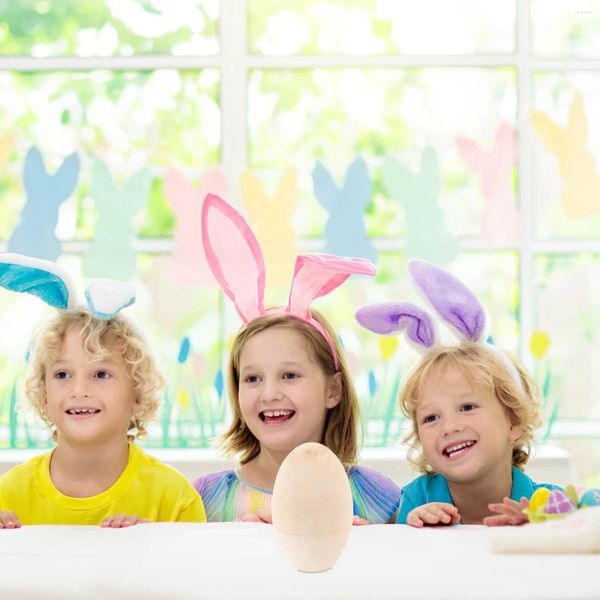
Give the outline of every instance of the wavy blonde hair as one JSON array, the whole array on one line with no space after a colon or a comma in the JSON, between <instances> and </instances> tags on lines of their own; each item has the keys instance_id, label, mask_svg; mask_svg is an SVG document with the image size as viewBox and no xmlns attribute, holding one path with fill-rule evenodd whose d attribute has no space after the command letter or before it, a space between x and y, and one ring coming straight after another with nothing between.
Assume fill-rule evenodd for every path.
<instances>
[{"instance_id":1,"label":"wavy blonde hair","mask_svg":"<svg viewBox=\"0 0 600 600\"><path fill-rule=\"evenodd\" d=\"M131 324L124 318L118 315L108 320L99 319L86 310L79 309L70 311L62 311L41 328L36 336L30 355L30 364L25 383L25 395L40 418L52 428L53 424L45 409L46 401L46 369L60 353L68 331L74 327L80 330L84 350L95 360L103 358L107 353L115 352L122 356L127 373L133 381L138 406L129 426L129 439L144 437L147 433L147 425L156 416L160 403L159 391L164 387L165 383L143 339ZM56 431L51 436L56 441Z\"/></svg>"},{"instance_id":2,"label":"wavy blonde hair","mask_svg":"<svg viewBox=\"0 0 600 600\"><path fill-rule=\"evenodd\" d=\"M502 405L512 425L522 427L522 433L514 443L512 455L512 464L521 470L529 458L535 429L541 424L541 399L538 386L518 360L508 353L502 358L497 354L503 350L490 349L480 343L465 343L458 346L438 346L426 354L409 376L399 395L400 409L412 422L412 430L403 440L409 444L408 461L424 474L432 474L433 470L420 450L421 446L418 434L418 423L416 417L416 408L425 383L429 378L449 368L455 368L463 373L472 386L491 392ZM512 363L516 371L514 375L504 362L504 358ZM520 381L514 380L517 374Z\"/></svg>"},{"instance_id":3,"label":"wavy blonde hair","mask_svg":"<svg viewBox=\"0 0 600 600\"><path fill-rule=\"evenodd\" d=\"M334 332L325 318L313 309L310 313L326 330L334 344L340 367L336 369L334 357L324 337L309 323L287 314L274 314L260 317L250 322L239 331L234 341L228 364L228 388L233 417L232 423L221 438L225 452L229 457L241 453L240 464L246 464L260 453L260 443L244 422L239 405L239 378L240 356L246 342L258 333L273 327L285 328L299 332L306 340L310 356L323 371L326 376L332 376L339 372L341 376L341 400L336 406L327 410L322 443L328 447L340 460L344 465L354 464L357 460L358 450L358 436L362 434L359 403L341 347Z\"/></svg>"}]
</instances>

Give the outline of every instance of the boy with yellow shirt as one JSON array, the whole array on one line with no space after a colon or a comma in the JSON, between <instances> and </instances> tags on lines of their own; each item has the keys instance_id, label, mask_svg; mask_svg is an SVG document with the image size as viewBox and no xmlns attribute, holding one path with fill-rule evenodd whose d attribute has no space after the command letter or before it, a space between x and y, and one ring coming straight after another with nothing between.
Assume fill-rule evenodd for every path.
<instances>
[{"instance_id":1,"label":"boy with yellow shirt","mask_svg":"<svg viewBox=\"0 0 600 600\"><path fill-rule=\"evenodd\" d=\"M31 354L31 368L25 384L27 397L40 417L53 429L54 449L13 468L0 478L0 529L33 524L73 524L123 527L149 521L171 521L204 522L206 518L202 499L182 474L145 453L132 440L146 433L146 425L155 415L159 405L158 392L163 385L163 380L139 335L123 317L116 315L108 319L99 318L86 309L61 311L41 332Z\"/></svg>"}]
</instances>

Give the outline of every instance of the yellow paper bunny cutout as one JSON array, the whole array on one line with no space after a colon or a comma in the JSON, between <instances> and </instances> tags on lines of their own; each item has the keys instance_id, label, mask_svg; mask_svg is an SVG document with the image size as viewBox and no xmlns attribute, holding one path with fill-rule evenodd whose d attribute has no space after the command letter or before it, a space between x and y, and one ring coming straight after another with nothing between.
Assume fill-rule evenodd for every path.
<instances>
[{"instance_id":1,"label":"yellow paper bunny cutout","mask_svg":"<svg viewBox=\"0 0 600 600\"><path fill-rule=\"evenodd\" d=\"M298 194L297 176L295 169L288 169L280 181L277 190L273 199L268 197L260 180L250 172L243 173L241 181L243 202L247 210L255 233L263 252L266 268L269 280L268 284L272 286L281 286L288 285L294 266L297 253L296 235L291 220L297 206Z\"/></svg>"},{"instance_id":2,"label":"yellow paper bunny cutout","mask_svg":"<svg viewBox=\"0 0 600 600\"><path fill-rule=\"evenodd\" d=\"M572 219L580 219L588 217L600 211L600 177L594 156L587 148L588 126L582 97L576 93L570 110L566 128L562 128L541 111L532 111L531 122L534 130L541 141L558 159L559 171L564 183L561 199L562 205L566 215Z\"/></svg>"}]
</instances>

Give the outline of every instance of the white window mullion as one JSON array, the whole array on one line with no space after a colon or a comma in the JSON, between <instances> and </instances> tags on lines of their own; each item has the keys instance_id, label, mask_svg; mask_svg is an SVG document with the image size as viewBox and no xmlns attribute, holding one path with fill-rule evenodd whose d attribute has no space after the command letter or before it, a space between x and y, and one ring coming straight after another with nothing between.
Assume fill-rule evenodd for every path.
<instances>
[{"instance_id":1,"label":"white window mullion","mask_svg":"<svg viewBox=\"0 0 600 600\"><path fill-rule=\"evenodd\" d=\"M534 307L533 247L532 240L534 233L534 215L531 170L531 146L529 121L532 104L531 39L531 15L530 0L518 0L517 5L517 46L518 100L518 158L521 229L519 256L520 300L520 311L519 318L521 326L520 347L520 355L528 368L532 368L528 346L529 340L533 331L534 321L533 315Z\"/></svg>"},{"instance_id":2,"label":"white window mullion","mask_svg":"<svg viewBox=\"0 0 600 600\"><path fill-rule=\"evenodd\" d=\"M238 182L240 174L247 168L247 57L247 15L246 0L222 0L220 21L221 41L221 116L222 148L221 162L230 187L228 191L228 200L239 206L240 194Z\"/></svg>"},{"instance_id":3,"label":"white window mullion","mask_svg":"<svg viewBox=\"0 0 600 600\"><path fill-rule=\"evenodd\" d=\"M219 66L221 59L217 56L195 56L185 57L166 55L142 55L127 57L120 56L108 57L63 57L41 58L22 56L18 57L0 56L0 70L21 72L87 71L101 69L114 71L132 70L178 69L182 70L215 67Z\"/></svg>"}]
</instances>

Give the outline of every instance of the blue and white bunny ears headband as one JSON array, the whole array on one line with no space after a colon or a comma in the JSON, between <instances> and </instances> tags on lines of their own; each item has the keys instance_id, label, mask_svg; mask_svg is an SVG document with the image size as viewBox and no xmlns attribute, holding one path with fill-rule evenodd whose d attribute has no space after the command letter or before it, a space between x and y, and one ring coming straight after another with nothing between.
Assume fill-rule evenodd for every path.
<instances>
[{"instance_id":1,"label":"blue and white bunny ears headband","mask_svg":"<svg viewBox=\"0 0 600 600\"><path fill-rule=\"evenodd\" d=\"M77 299L74 286L66 270L56 263L40 259L12 253L1 253L0 258L0 286L12 291L28 293L36 296L49 305L58 309L67 310L75 308L77 304ZM104 279L96 279L91 281L85 291L85 301L90 312L99 319L107 320L113 317L122 309L134 303L136 295L135 288L128 283Z\"/></svg>"},{"instance_id":2,"label":"blue and white bunny ears headband","mask_svg":"<svg viewBox=\"0 0 600 600\"><path fill-rule=\"evenodd\" d=\"M408 272L415 287L422 295L444 323L448 325L458 337L462 341L482 344L498 357L508 370L515 383L522 387L521 380L517 369L507 354L500 349L486 342L485 334L486 324L486 316L485 309L474 294L457 278L443 269L427 262L413 259L408 262ZM410 343L419 350L426 351L440 343L435 322L427 311L410 302L389 302L364 306L356 312L356 319L361 325L372 332L384 335L404 330Z\"/></svg>"}]
</instances>

